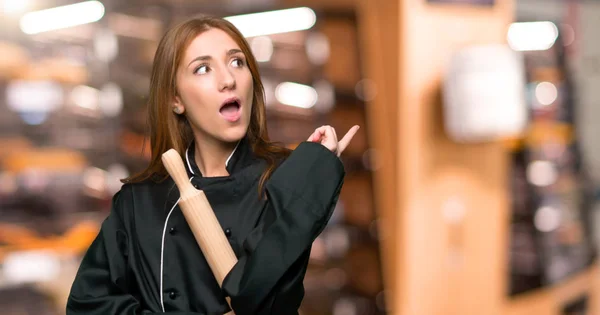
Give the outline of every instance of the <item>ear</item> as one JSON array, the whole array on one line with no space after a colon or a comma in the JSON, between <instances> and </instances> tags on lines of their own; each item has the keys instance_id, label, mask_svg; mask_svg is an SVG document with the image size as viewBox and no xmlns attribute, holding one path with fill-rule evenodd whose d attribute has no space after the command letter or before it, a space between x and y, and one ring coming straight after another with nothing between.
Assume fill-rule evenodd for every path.
<instances>
[{"instance_id":1,"label":"ear","mask_svg":"<svg viewBox=\"0 0 600 315\"><path fill-rule=\"evenodd\" d=\"M185 112L185 108L181 99L179 96L175 96L172 104L173 110L176 114L182 114Z\"/></svg>"}]
</instances>

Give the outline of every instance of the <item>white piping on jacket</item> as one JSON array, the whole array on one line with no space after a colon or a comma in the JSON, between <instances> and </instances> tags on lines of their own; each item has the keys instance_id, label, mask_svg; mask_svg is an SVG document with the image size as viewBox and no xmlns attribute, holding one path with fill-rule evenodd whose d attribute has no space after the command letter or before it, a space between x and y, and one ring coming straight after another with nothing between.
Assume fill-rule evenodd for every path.
<instances>
[{"instance_id":1,"label":"white piping on jacket","mask_svg":"<svg viewBox=\"0 0 600 315\"><path fill-rule=\"evenodd\" d=\"M191 174L196 175L198 175L194 173L189 160L189 145L185 153L186 161L188 168ZM241 141L240 142L239 140L234 149L226 160L225 165L227 167L230 160L233 156L239 145Z\"/></svg>"},{"instance_id":2,"label":"white piping on jacket","mask_svg":"<svg viewBox=\"0 0 600 315\"><path fill-rule=\"evenodd\" d=\"M163 228L161 246L160 270L160 299L161 307L164 314L165 311L164 305L163 288L163 283L164 253L165 237L169 219L171 214L178 204L181 199L181 197L178 199L170 210L165 221ZM190 183L193 178L193 176L190 177Z\"/></svg>"},{"instance_id":3,"label":"white piping on jacket","mask_svg":"<svg viewBox=\"0 0 600 315\"><path fill-rule=\"evenodd\" d=\"M238 147L241 141L238 141L238 142L235 147L231 154L229 156L226 160L225 165L227 167L230 160L234 154Z\"/></svg>"},{"instance_id":4,"label":"white piping on jacket","mask_svg":"<svg viewBox=\"0 0 600 315\"><path fill-rule=\"evenodd\" d=\"M164 304L163 283L164 253L165 237L169 219L171 214L178 204L181 198L182 197L178 198L178 199L170 210L165 221L163 228L161 246L160 270L160 300L162 312L165 312ZM188 153L189 147L186 150L185 156L188 168L191 173L194 174L190 164ZM191 176L189 180L191 182L194 176Z\"/></svg>"},{"instance_id":5,"label":"white piping on jacket","mask_svg":"<svg viewBox=\"0 0 600 315\"><path fill-rule=\"evenodd\" d=\"M191 173L191 174L195 175L195 173L194 173L189 161L189 157L188 153L189 149L189 145L187 149L186 148L185 158L186 156L186 161L188 168Z\"/></svg>"}]
</instances>

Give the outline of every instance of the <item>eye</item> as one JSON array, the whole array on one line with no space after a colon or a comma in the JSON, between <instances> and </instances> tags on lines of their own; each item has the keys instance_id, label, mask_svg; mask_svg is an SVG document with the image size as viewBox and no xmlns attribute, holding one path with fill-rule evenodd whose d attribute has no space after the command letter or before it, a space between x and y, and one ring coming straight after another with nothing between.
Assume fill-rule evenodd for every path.
<instances>
[{"instance_id":1,"label":"eye","mask_svg":"<svg viewBox=\"0 0 600 315\"><path fill-rule=\"evenodd\" d=\"M240 67L244 66L244 62L243 59L239 58L236 58L232 60L231 64L235 67Z\"/></svg>"},{"instance_id":2,"label":"eye","mask_svg":"<svg viewBox=\"0 0 600 315\"><path fill-rule=\"evenodd\" d=\"M195 69L194 72L196 74L204 74L208 72L209 71L209 67L206 65L201 65Z\"/></svg>"}]
</instances>

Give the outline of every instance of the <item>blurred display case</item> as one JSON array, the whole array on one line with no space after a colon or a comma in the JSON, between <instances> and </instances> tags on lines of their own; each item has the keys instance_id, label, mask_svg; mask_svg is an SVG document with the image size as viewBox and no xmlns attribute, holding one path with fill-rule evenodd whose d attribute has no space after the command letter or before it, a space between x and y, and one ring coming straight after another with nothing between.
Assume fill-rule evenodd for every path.
<instances>
[{"instance_id":1,"label":"blurred display case","mask_svg":"<svg viewBox=\"0 0 600 315\"><path fill-rule=\"evenodd\" d=\"M516 296L538 289L555 287L572 282L575 277L586 273L596 260L596 251L592 236L591 216L593 197L591 184L586 174L577 140L577 126L574 120L574 113L576 109L574 87L571 80L572 73L566 61L564 43L557 28L556 43L546 50L523 51L527 75L527 95L530 108L530 127L524 139L516 146L512 156L511 194L512 198L512 218L510 228L510 278L509 295ZM586 292L583 297L575 298L564 306L564 314L587 314L588 304L577 301L586 299Z\"/></svg>"}]
</instances>

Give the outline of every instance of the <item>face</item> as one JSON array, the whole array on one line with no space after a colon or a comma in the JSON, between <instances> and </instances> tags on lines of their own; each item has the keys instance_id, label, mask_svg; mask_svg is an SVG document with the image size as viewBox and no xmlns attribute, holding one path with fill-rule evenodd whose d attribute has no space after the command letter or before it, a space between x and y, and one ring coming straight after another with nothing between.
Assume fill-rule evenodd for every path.
<instances>
[{"instance_id":1,"label":"face","mask_svg":"<svg viewBox=\"0 0 600 315\"><path fill-rule=\"evenodd\" d=\"M231 143L236 142L245 136L249 125L253 99L253 82L251 73L247 65L245 56L237 43L226 33L219 29L214 28L200 34L194 39L186 50L176 76L177 84L177 93L173 106L178 109L181 114L185 114L196 136L205 140Z\"/></svg>"}]
</instances>

